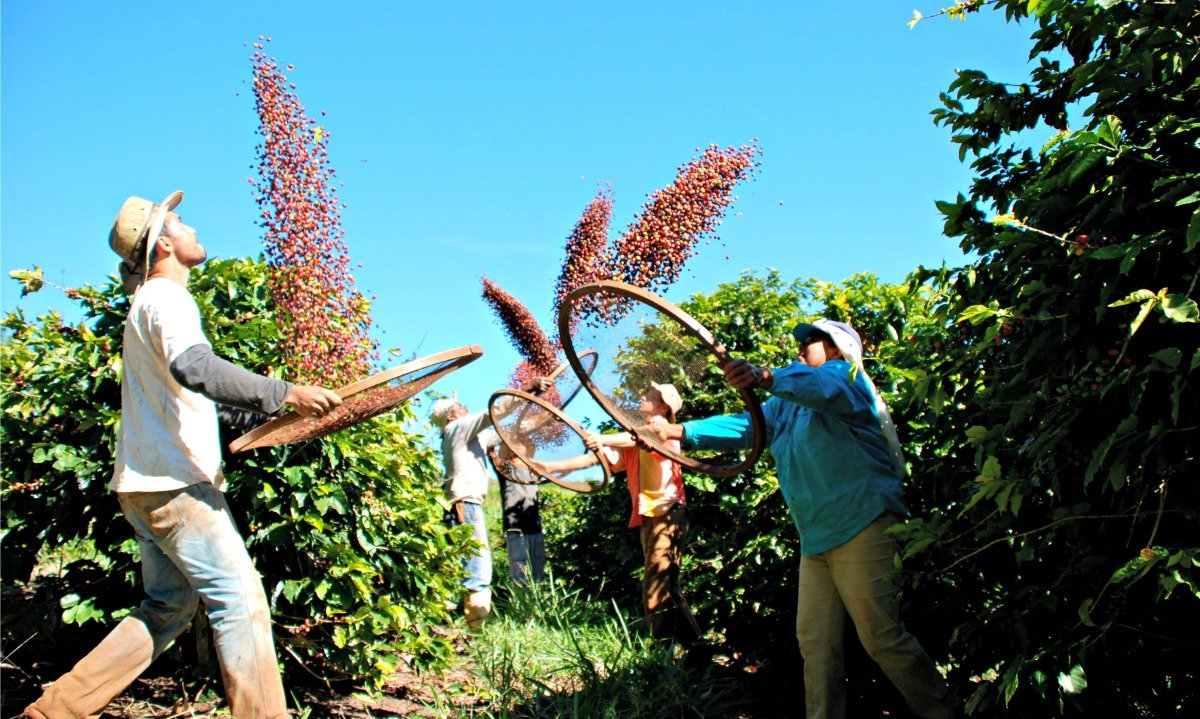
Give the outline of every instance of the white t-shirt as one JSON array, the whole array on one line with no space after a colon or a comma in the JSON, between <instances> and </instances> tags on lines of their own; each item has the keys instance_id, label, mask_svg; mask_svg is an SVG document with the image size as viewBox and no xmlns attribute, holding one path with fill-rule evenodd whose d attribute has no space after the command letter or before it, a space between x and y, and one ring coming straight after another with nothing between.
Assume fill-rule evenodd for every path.
<instances>
[{"instance_id":1,"label":"white t-shirt","mask_svg":"<svg viewBox=\"0 0 1200 719\"><path fill-rule=\"evenodd\" d=\"M489 477L486 465L486 450L500 439L491 428L492 421L488 412L481 411L458 419L448 424L443 431L442 450L446 474L444 487L447 498L451 502L462 500L482 504L487 493Z\"/></svg>"},{"instance_id":2,"label":"white t-shirt","mask_svg":"<svg viewBox=\"0 0 1200 719\"><path fill-rule=\"evenodd\" d=\"M116 492L170 491L202 482L212 483L219 489L224 490L216 408L212 401L181 386L169 372L170 364L192 346L211 344L203 333L198 306L185 287L165 278L152 278L139 288L133 298L123 335L122 417L113 477L109 487Z\"/></svg>"}]
</instances>

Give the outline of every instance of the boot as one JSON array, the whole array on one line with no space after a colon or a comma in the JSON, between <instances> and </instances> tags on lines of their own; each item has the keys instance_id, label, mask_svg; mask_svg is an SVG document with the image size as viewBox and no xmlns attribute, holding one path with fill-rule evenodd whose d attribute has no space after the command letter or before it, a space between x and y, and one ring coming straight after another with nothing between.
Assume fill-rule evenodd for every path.
<instances>
[{"instance_id":1,"label":"boot","mask_svg":"<svg viewBox=\"0 0 1200 719\"><path fill-rule=\"evenodd\" d=\"M475 628L479 627L482 623L491 613L491 596L490 589L484 589L470 593L467 598L464 607L465 616L468 626Z\"/></svg>"}]
</instances>

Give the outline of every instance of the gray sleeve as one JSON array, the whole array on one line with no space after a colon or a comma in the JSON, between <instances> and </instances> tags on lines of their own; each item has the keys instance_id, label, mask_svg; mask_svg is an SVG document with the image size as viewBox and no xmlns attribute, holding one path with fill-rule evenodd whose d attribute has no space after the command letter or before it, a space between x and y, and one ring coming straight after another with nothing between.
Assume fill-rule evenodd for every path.
<instances>
[{"instance_id":1,"label":"gray sleeve","mask_svg":"<svg viewBox=\"0 0 1200 719\"><path fill-rule=\"evenodd\" d=\"M291 386L288 382L255 374L215 355L210 346L197 344L187 349L170 365L171 374L183 387L201 394L220 404L270 415L279 410Z\"/></svg>"},{"instance_id":2,"label":"gray sleeve","mask_svg":"<svg viewBox=\"0 0 1200 719\"><path fill-rule=\"evenodd\" d=\"M223 426L240 433L248 432L270 420L271 416L258 412L229 406L222 404L217 404L217 412L218 422Z\"/></svg>"}]
</instances>

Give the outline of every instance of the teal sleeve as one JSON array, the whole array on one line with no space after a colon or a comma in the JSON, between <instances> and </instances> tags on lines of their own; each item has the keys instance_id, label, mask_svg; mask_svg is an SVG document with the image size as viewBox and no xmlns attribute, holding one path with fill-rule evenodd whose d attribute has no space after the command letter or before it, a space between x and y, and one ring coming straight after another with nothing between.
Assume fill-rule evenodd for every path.
<instances>
[{"instance_id":1,"label":"teal sleeve","mask_svg":"<svg viewBox=\"0 0 1200 719\"><path fill-rule=\"evenodd\" d=\"M774 379L770 391L773 396L813 410L838 414L853 414L869 407L858 394L852 391L850 380L850 364L839 359L824 363L819 369L798 363L773 372Z\"/></svg>"},{"instance_id":2,"label":"teal sleeve","mask_svg":"<svg viewBox=\"0 0 1200 719\"><path fill-rule=\"evenodd\" d=\"M726 416L718 416L681 423L684 429L684 437L681 442L682 447L689 449L697 448L722 450L743 449L751 447L753 442L752 425L748 414L744 413L738 415Z\"/></svg>"}]
</instances>

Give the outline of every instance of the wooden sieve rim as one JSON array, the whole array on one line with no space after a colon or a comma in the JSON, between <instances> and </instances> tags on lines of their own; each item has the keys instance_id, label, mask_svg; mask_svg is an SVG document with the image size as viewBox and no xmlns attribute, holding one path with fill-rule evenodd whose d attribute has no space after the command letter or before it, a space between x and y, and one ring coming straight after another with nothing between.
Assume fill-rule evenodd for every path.
<instances>
[{"instance_id":1,"label":"wooden sieve rim","mask_svg":"<svg viewBox=\"0 0 1200 719\"><path fill-rule=\"evenodd\" d=\"M513 389L503 389L494 393L489 400L488 409L494 427L499 425L499 420L508 415L498 415L494 410L495 403L506 396L519 398L535 404L550 413L582 438L587 433L585 429L552 404L530 393ZM611 469L601 450L590 450L598 459L604 478L600 484L592 484L581 482L570 482L552 475L548 476L542 475L545 479L563 488L583 494L595 493L605 489L611 482ZM503 433L497 431L497 435L510 451L533 469L528 463L530 458L507 442Z\"/></svg>"},{"instance_id":2,"label":"wooden sieve rim","mask_svg":"<svg viewBox=\"0 0 1200 719\"><path fill-rule=\"evenodd\" d=\"M374 388L406 374L410 374L452 360L463 360L462 365L472 362L484 353L479 345L469 345L441 352L404 363L334 390L344 400L361 392ZM238 453L247 449L263 438L306 418L293 410L291 410L242 435L228 444L231 453Z\"/></svg>"},{"instance_id":3,"label":"wooden sieve rim","mask_svg":"<svg viewBox=\"0 0 1200 719\"><path fill-rule=\"evenodd\" d=\"M711 332L678 306L641 288L618 281L607 280L581 286L572 291L561 304L558 317L559 335L564 353L579 377L581 384L612 419L641 442L685 468L718 477L734 476L750 469L757 461L765 446L766 427L760 401L749 387L738 390L750 418L754 437L752 446L741 462L735 465L720 465L684 455L670 448L654 434L633 426L624 419L624 415L591 380L591 375L583 372L570 332L570 318L572 309L582 298L605 292L623 296L656 309L676 322L715 356L721 368L731 360L728 350L713 336Z\"/></svg>"}]
</instances>

